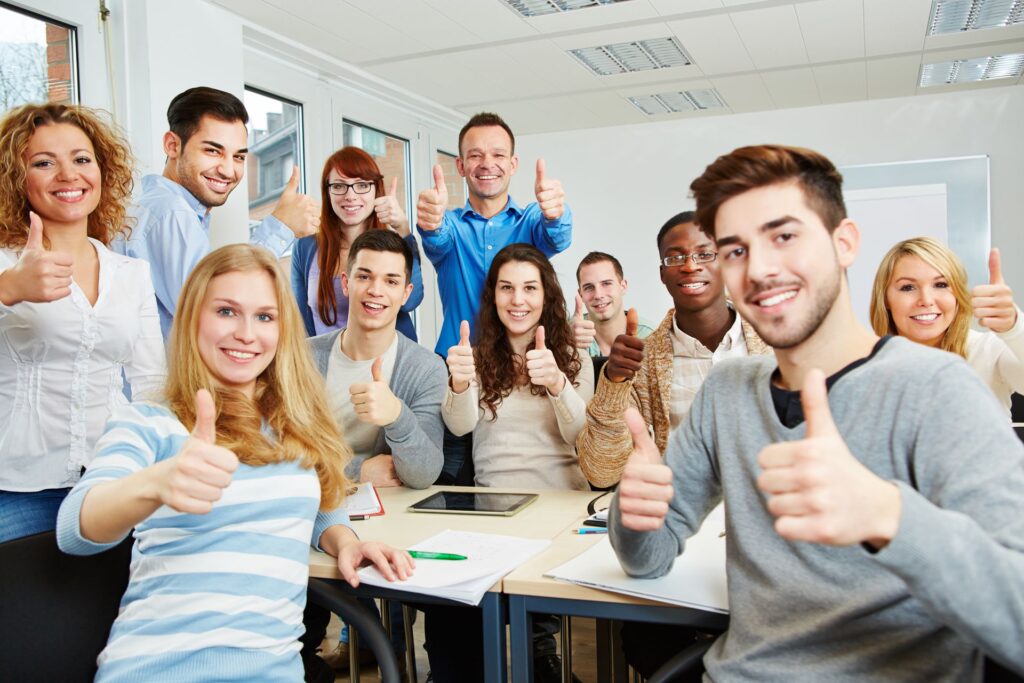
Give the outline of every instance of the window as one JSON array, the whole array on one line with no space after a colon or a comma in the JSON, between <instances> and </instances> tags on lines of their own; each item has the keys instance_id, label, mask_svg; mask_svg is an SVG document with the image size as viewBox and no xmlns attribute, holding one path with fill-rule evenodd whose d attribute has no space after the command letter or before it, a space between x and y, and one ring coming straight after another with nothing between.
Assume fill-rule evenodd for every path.
<instances>
[{"instance_id":1,"label":"window","mask_svg":"<svg viewBox=\"0 0 1024 683\"><path fill-rule=\"evenodd\" d=\"M442 167L449 200L447 209L457 209L463 207L466 201L465 189L462 177L459 175L456 164L456 156L439 150L437 153L437 159L436 163Z\"/></svg>"},{"instance_id":2,"label":"window","mask_svg":"<svg viewBox=\"0 0 1024 683\"><path fill-rule=\"evenodd\" d=\"M408 141L357 123L345 121L343 125L343 145L348 146L356 146L370 154L376 162L384 178L385 189L389 188L393 177L398 177L398 183L396 193L397 198L404 211L412 218L408 201Z\"/></svg>"},{"instance_id":3,"label":"window","mask_svg":"<svg viewBox=\"0 0 1024 683\"><path fill-rule=\"evenodd\" d=\"M304 167L302 153L302 105L247 87L244 94L244 103L249 115L247 168L250 227L254 227L273 210L292 173L293 167L298 165L300 169L300 193L303 189Z\"/></svg>"},{"instance_id":4,"label":"window","mask_svg":"<svg viewBox=\"0 0 1024 683\"><path fill-rule=\"evenodd\" d=\"M17 106L31 102L46 102L72 103L78 101L75 38L75 29L0 4L0 113Z\"/></svg>"}]
</instances>

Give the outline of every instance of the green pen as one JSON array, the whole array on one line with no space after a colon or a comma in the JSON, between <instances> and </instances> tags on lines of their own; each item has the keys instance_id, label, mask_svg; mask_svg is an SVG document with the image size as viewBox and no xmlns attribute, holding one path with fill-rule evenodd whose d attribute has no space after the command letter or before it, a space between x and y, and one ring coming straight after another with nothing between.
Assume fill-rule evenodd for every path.
<instances>
[{"instance_id":1,"label":"green pen","mask_svg":"<svg viewBox=\"0 0 1024 683\"><path fill-rule=\"evenodd\" d=\"M447 553L411 550L408 552L411 557L418 559L449 560L468 560L466 556L462 555Z\"/></svg>"}]
</instances>

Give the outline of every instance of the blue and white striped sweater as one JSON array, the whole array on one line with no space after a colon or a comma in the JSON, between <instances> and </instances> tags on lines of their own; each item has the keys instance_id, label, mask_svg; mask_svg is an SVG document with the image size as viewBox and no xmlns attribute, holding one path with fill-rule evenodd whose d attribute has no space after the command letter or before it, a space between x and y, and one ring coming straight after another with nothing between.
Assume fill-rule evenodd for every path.
<instances>
[{"instance_id":1,"label":"blue and white striped sweater","mask_svg":"<svg viewBox=\"0 0 1024 683\"><path fill-rule=\"evenodd\" d=\"M320 486L316 473L295 461L256 467L240 465L224 494L207 515L183 514L164 506L137 526L129 584L107 644L99 659L98 681L294 681L303 679L299 654L308 575L308 549L329 525L349 523L346 512L318 513ZM81 505L87 491L99 482L121 478L176 454L190 434L171 412L160 406L138 403L115 410L96 446L96 456L82 479L65 500L58 517L57 532L59 547L71 554L95 554L115 544L95 544L81 537L79 521Z\"/></svg>"}]
</instances>

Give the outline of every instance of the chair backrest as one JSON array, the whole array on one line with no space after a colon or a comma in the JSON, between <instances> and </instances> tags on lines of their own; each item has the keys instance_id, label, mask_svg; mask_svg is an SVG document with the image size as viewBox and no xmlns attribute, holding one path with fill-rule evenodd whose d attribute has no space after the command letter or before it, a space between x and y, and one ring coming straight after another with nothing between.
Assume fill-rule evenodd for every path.
<instances>
[{"instance_id":1,"label":"chair backrest","mask_svg":"<svg viewBox=\"0 0 1024 683\"><path fill-rule=\"evenodd\" d=\"M0 671L3 679L11 681L92 681L96 672L96 658L104 647L127 585L132 543L130 537L113 549L93 556L72 556L62 553L57 546L54 532L46 532L0 544Z\"/></svg>"}]
</instances>

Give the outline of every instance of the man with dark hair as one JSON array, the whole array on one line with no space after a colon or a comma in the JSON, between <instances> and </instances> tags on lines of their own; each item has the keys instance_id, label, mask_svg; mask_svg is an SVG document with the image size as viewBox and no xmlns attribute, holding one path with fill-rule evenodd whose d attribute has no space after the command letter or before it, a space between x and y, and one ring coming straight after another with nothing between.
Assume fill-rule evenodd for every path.
<instances>
[{"instance_id":1,"label":"man with dark hair","mask_svg":"<svg viewBox=\"0 0 1024 683\"><path fill-rule=\"evenodd\" d=\"M575 310L572 323L576 347L587 352L592 357L607 356L615 338L625 333L627 313L623 309L623 298L628 286L621 264L613 255L593 250L582 259L576 270L578 286ZM642 339L650 335L655 329L648 323L640 319L637 329L637 336Z\"/></svg>"},{"instance_id":2,"label":"man with dark hair","mask_svg":"<svg viewBox=\"0 0 1024 683\"><path fill-rule=\"evenodd\" d=\"M643 578L663 575L712 507L725 501L731 624L703 659L713 680L980 681L985 654L1021 674L1024 668L1024 448L1007 423L1001 404L961 358L896 337L877 338L853 313L846 274L859 250L859 231L842 206L841 177L829 160L811 150L774 146L741 147L711 164L692 185L701 224L715 237L722 274L739 311L775 350L775 356L721 364L709 374L685 422L672 435L663 459L635 410L626 417L634 444L610 510L611 541L626 572Z\"/></svg>"},{"instance_id":3,"label":"man with dark hair","mask_svg":"<svg viewBox=\"0 0 1024 683\"><path fill-rule=\"evenodd\" d=\"M638 326L626 329L613 341L608 360L598 378L594 397L588 406L587 424L576 440L581 470L594 486L607 487L617 484L632 447L629 432L622 417L629 405L640 411L649 427L653 428L656 442L664 449L670 430L684 422L694 396L712 366L724 359L771 352L726 299L717 253L712 240L694 221L694 212L687 211L674 216L663 225L657 236L661 279L674 303L657 329L644 341L638 333Z\"/></svg>"},{"instance_id":4,"label":"man with dark hair","mask_svg":"<svg viewBox=\"0 0 1024 683\"><path fill-rule=\"evenodd\" d=\"M210 250L208 233L212 208L222 205L242 179L248 154L246 125L249 117L242 102L232 94L209 87L196 87L182 92L172 99L167 112L169 127L162 140L166 159L162 175L149 174L142 178L142 195L130 212L133 218L130 238L116 240L111 246L118 252L149 261L164 336L168 336L180 290L192 269ZM299 194L299 168L295 167L273 211L257 226L250 239L251 243L264 247L280 257L296 238L315 232L319 222L318 208L309 197Z\"/></svg>"}]
</instances>

